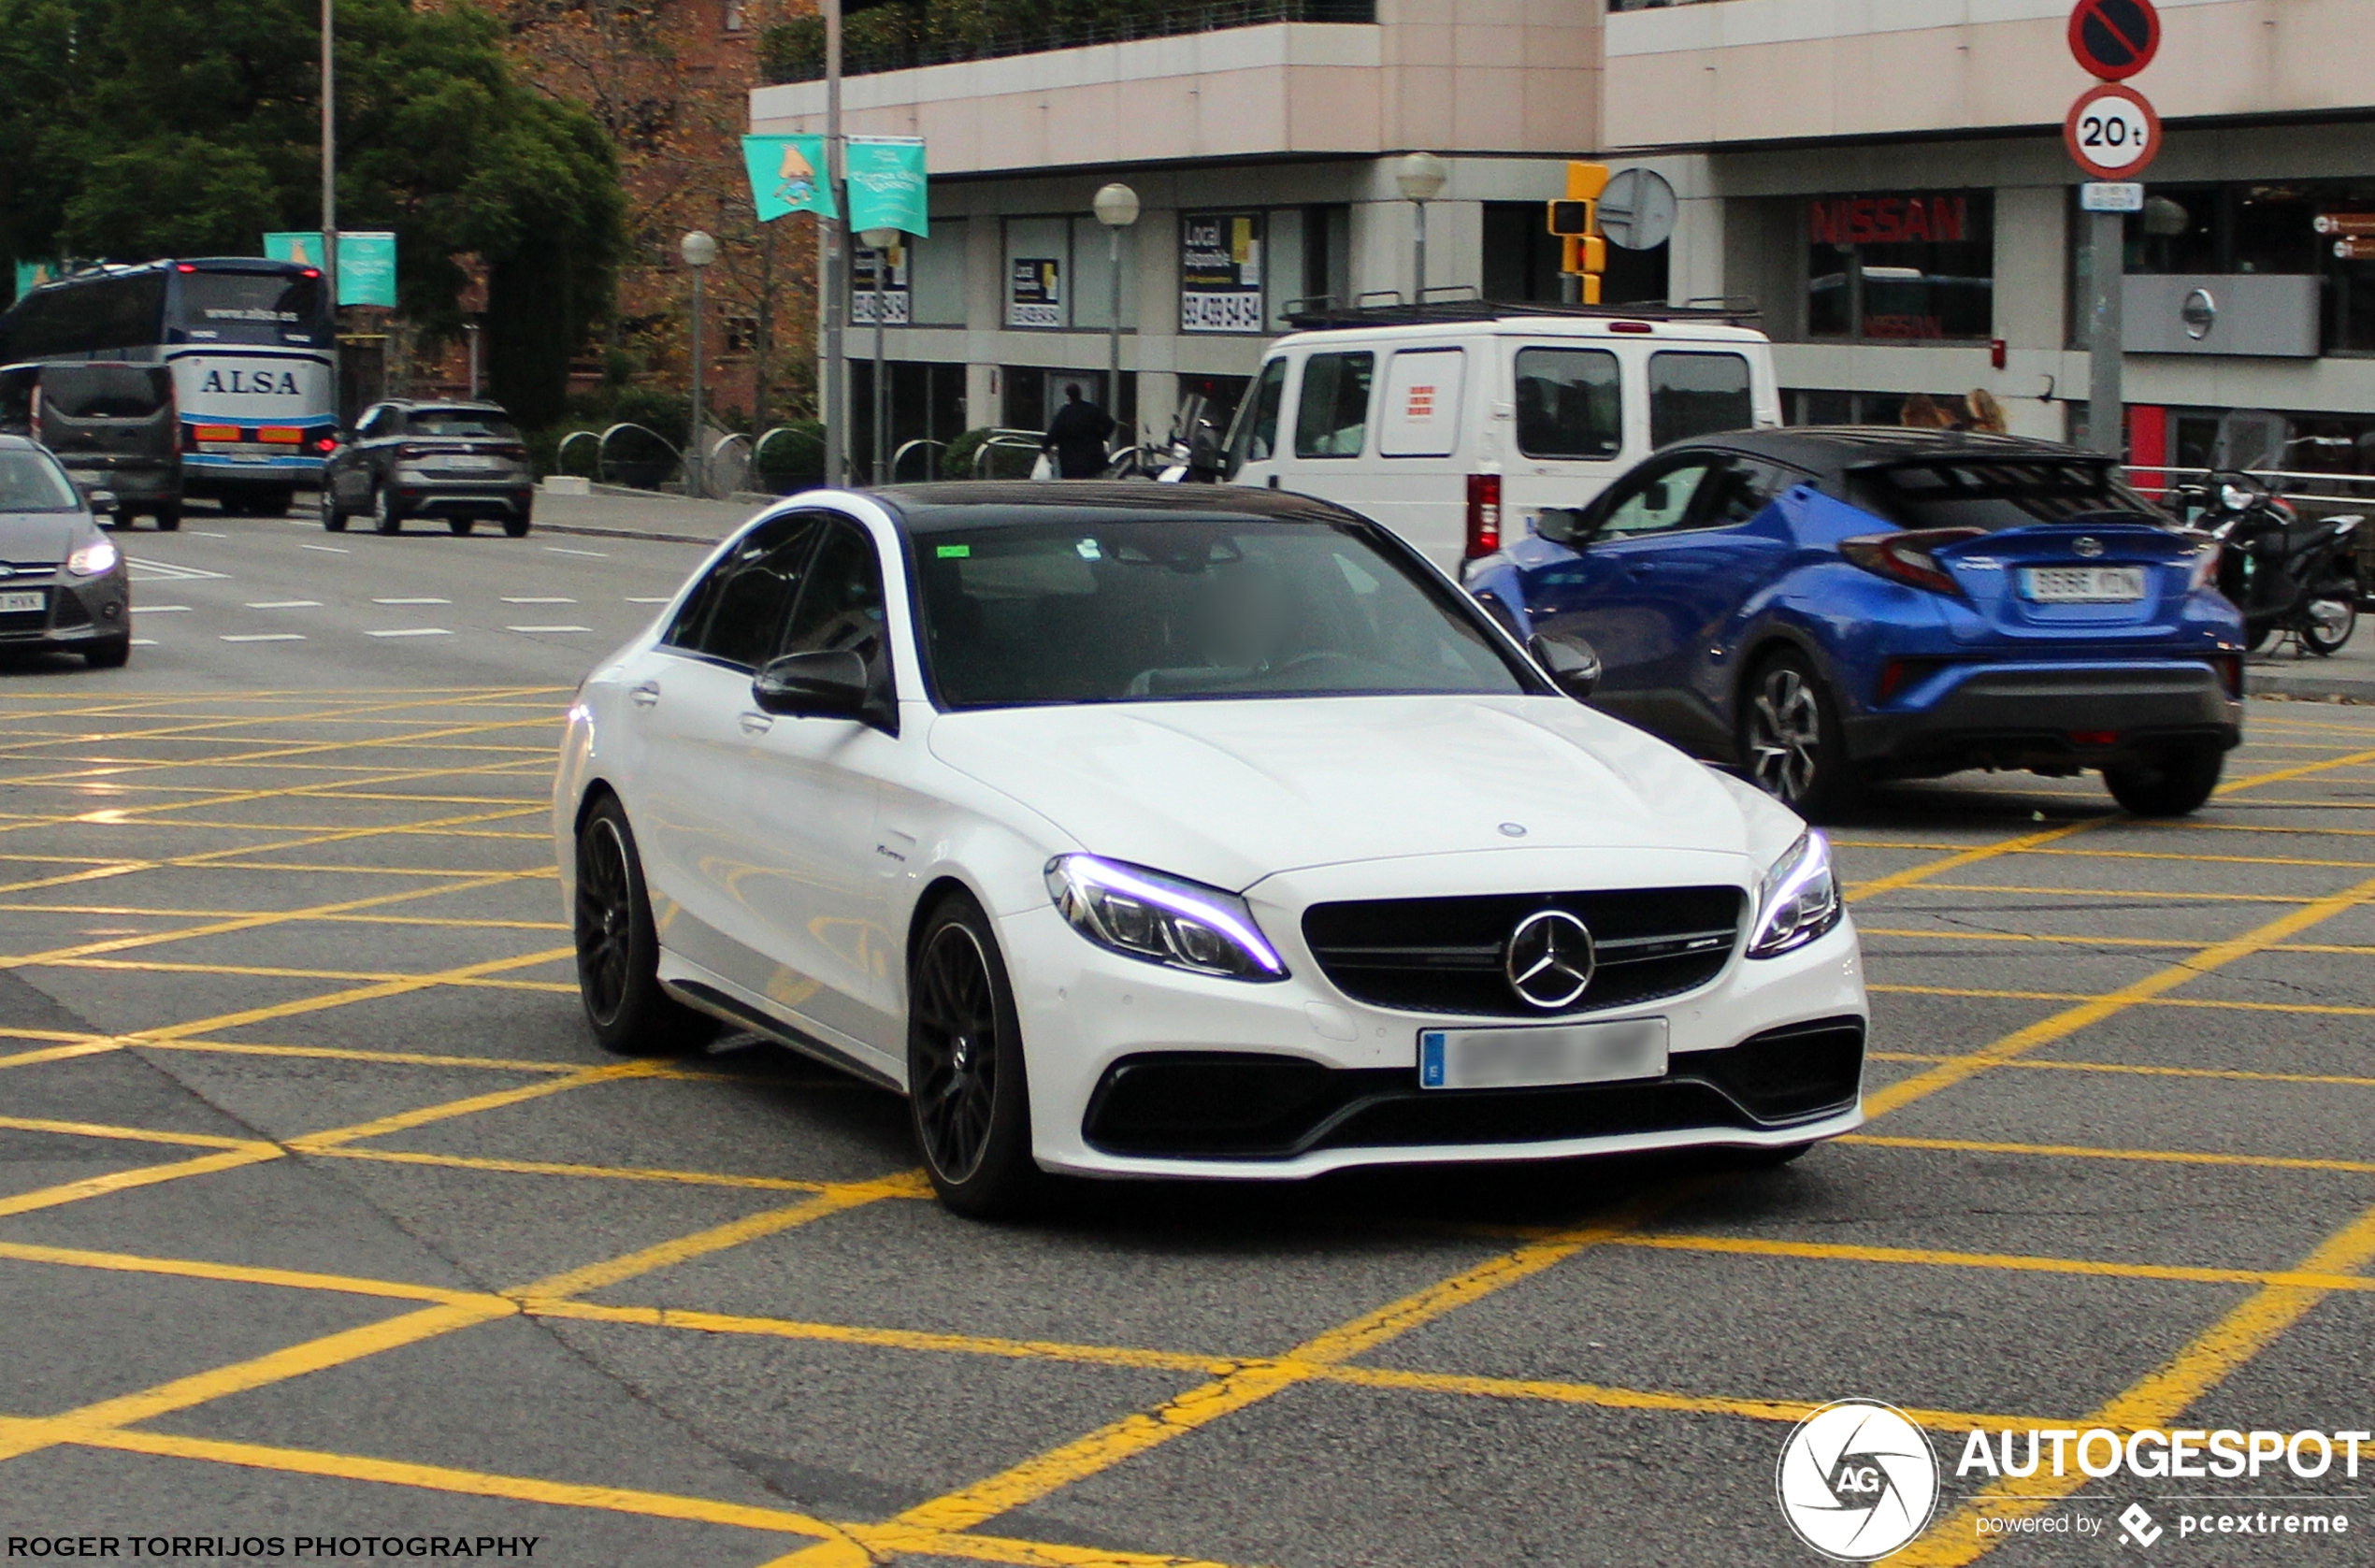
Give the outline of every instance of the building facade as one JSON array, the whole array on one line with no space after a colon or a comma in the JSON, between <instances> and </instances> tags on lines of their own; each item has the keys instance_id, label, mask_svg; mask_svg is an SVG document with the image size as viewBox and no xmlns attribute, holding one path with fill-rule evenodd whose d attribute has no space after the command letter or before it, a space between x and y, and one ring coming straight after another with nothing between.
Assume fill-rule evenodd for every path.
<instances>
[{"instance_id":1,"label":"building facade","mask_svg":"<svg viewBox=\"0 0 2375 1568\"><path fill-rule=\"evenodd\" d=\"M1617 252L1607 297L1755 304L1775 343L1789 417L1795 422L1890 421L1913 393L1955 397L1984 387L2005 406L2013 429L2054 438L2082 436L2088 374L2080 178L2062 140L2062 121L2089 83L2066 42L2069 0L1379 0L1372 21L1248 24L1180 36L1012 54L850 78L844 91L846 130L925 137L934 175L933 234L908 259L885 352L933 392L929 432L900 393L900 436L942 432L947 424L1036 426L1072 381L1103 396L1111 242L1088 203L1109 180L1130 183L1144 209L1121 244L1122 410L1159 434L1179 395L1206 390L1225 402L1288 316L1318 302L1411 295L1418 214L1395 186L1396 161L1407 151L1435 151L1450 177L1427 204L1430 298L1556 299L1556 244L1543 231L1541 203L1563 193L1564 162L1591 158L1664 174L1678 194L1674 237L1655 252ZM2128 221L2124 299L2127 439L2137 465L2236 463L2325 471L2375 469L2375 74L2366 70L2369 0L2165 0L2158 59L2132 83L2156 102L2166 134L2144 210ZM822 127L821 82L761 87L751 95L754 129Z\"/></svg>"}]
</instances>

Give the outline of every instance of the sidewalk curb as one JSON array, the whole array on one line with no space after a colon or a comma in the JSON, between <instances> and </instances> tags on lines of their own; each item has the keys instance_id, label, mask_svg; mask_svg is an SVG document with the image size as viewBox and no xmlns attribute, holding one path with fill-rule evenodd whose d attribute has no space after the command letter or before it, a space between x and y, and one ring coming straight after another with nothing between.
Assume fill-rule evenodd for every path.
<instances>
[{"instance_id":1,"label":"sidewalk curb","mask_svg":"<svg viewBox=\"0 0 2375 1568\"><path fill-rule=\"evenodd\" d=\"M540 521L533 525L533 532L561 535L569 537L624 539L644 541L695 545L712 548L723 542L727 534L712 538L647 529L615 528L581 525L552 524Z\"/></svg>"}]
</instances>

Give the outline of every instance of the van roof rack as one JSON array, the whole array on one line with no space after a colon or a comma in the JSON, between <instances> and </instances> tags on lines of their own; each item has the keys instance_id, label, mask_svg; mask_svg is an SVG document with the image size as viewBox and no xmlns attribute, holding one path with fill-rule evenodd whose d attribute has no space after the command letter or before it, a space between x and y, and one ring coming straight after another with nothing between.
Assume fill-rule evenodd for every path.
<instances>
[{"instance_id":1,"label":"van roof rack","mask_svg":"<svg viewBox=\"0 0 2375 1568\"><path fill-rule=\"evenodd\" d=\"M1364 295L1352 306L1342 305L1331 297L1288 300L1282 313L1296 330L1446 324L1543 316L1669 322L1761 327L1763 313L1752 302L1723 301L1677 306L1660 304L1588 305L1533 301L1507 302L1462 298L1407 302L1394 292L1379 302L1377 295Z\"/></svg>"}]
</instances>

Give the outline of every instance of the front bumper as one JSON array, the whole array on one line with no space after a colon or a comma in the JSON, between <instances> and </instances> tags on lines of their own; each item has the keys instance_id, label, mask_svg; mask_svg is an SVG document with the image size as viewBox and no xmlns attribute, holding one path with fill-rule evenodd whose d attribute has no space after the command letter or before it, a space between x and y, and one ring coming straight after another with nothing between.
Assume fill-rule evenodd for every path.
<instances>
[{"instance_id":1,"label":"front bumper","mask_svg":"<svg viewBox=\"0 0 2375 1568\"><path fill-rule=\"evenodd\" d=\"M1292 971L1287 981L1255 984L1196 975L1115 955L1085 939L1047 905L998 919L999 936L1014 987L1029 1063L1035 1155L1048 1170L1105 1176L1294 1179L1354 1166L1552 1158L1696 1146L1782 1147L1835 1136L1862 1125L1860 1085L1866 1005L1858 942L1850 920L1807 947L1774 959L1732 958L1710 983L1678 995L1556 1022L1661 1016L1668 1021L1670 1063L1662 1079L1547 1089L1421 1090L1418 1079L1418 1035L1423 1029L1524 1023L1529 1020L1418 1014L1362 1004L1332 986L1299 937L1297 917L1256 900L1256 912Z\"/></svg>"},{"instance_id":2,"label":"front bumper","mask_svg":"<svg viewBox=\"0 0 2375 1568\"><path fill-rule=\"evenodd\" d=\"M1883 770L1948 771L1968 767L2072 769L2114 764L2178 743L2213 743L2225 750L2240 742L2242 708L2212 667L2200 659L2021 664L1948 663L1930 672L1887 709L1847 716L1844 726L1850 756Z\"/></svg>"},{"instance_id":3,"label":"front bumper","mask_svg":"<svg viewBox=\"0 0 2375 1568\"><path fill-rule=\"evenodd\" d=\"M61 572L47 578L12 577L0 583L0 593L42 592L45 605L38 611L0 611L0 647L14 650L50 647L71 648L129 636L131 617L128 573L121 562L113 570L94 578L76 578Z\"/></svg>"}]
</instances>

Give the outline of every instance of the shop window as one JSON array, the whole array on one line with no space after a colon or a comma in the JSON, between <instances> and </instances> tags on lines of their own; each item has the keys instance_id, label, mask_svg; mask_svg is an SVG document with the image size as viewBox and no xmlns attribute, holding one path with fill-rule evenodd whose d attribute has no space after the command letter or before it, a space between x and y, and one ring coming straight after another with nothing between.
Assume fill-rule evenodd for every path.
<instances>
[{"instance_id":1,"label":"shop window","mask_svg":"<svg viewBox=\"0 0 2375 1568\"><path fill-rule=\"evenodd\" d=\"M1993 333L1993 193L1986 191L1877 194L1811 198L1807 205L1809 253L1806 308L1809 337L1877 341L1916 341L1988 338Z\"/></svg>"}]
</instances>

